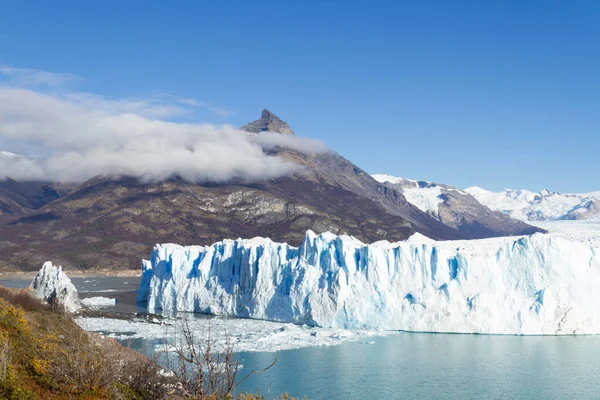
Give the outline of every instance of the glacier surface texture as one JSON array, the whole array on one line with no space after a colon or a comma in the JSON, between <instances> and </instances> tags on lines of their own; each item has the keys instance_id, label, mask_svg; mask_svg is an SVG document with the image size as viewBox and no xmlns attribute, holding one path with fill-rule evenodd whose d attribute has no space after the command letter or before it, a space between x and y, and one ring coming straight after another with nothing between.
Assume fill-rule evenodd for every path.
<instances>
[{"instance_id":1,"label":"glacier surface texture","mask_svg":"<svg viewBox=\"0 0 600 400\"><path fill-rule=\"evenodd\" d=\"M464 241L436 242L417 234L405 242L391 243L384 241L366 245L354 238L326 233L317 235L309 231L299 248L261 238L245 240L225 240L206 247L168 244L155 246L149 261L144 261L142 279L138 293L138 303L151 309L186 311L293 323L332 328L500 334L600 334L600 248L549 234L536 234L531 236Z\"/></svg>"}]
</instances>

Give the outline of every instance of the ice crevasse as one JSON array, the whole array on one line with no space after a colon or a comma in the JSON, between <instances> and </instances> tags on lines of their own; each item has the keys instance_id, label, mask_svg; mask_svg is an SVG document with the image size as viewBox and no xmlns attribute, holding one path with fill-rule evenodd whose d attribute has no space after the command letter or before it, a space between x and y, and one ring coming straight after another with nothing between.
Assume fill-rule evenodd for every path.
<instances>
[{"instance_id":1,"label":"ice crevasse","mask_svg":"<svg viewBox=\"0 0 600 400\"><path fill-rule=\"evenodd\" d=\"M600 334L600 248L544 234L520 237L464 241L436 242L417 235L404 242L391 243L384 241L366 245L354 238L326 233L317 235L309 231L299 248L261 238L220 241L210 246L157 245L143 265L143 273L138 295L138 303L152 309L187 311L287 322L332 328L505 334Z\"/></svg>"}]
</instances>

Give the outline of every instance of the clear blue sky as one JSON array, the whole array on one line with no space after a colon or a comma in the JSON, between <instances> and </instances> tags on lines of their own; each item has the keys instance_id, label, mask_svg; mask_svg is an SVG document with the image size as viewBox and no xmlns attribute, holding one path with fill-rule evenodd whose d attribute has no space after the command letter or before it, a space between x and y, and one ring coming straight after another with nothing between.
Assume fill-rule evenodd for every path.
<instances>
[{"instance_id":1,"label":"clear blue sky","mask_svg":"<svg viewBox=\"0 0 600 400\"><path fill-rule=\"evenodd\" d=\"M299 135L319 138L370 173L383 173L452 184L459 187L477 185L496 190L507 187L537 190L545 188L566 192L599 190L600 160L600 1L331 1L327 2L249 1L95 1L6 1L0 2L0 65L78 74L86 79L77 88L115 98L142 95L154 91L198 98L235 113L226 117L208 113L196 117L206 122L240 124L255 119L265 106L290 123Z\"/></svg>"}]
</instances>

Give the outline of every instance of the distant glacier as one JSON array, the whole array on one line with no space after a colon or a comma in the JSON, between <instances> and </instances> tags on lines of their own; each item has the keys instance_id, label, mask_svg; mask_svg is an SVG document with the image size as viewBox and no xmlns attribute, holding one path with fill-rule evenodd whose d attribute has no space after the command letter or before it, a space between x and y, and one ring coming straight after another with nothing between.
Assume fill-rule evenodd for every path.
<instances>
[{"instance_id":1,"label":"distant glacier","mask_svg":"<svg viewBox=\"0 0 600 400\"><path fill-rule=\"evenodd\" d=\"M536 234L531 236L464 241L436 242L417 234L404 242L391 243L384 241L366 245L354 238L326 233L318 235L308 231L300 248L262 238L225 240L206 247L194 246L185 247L173 244L157 245L144 265L137 303L152 310L175 310L303 324L329 328L499 334L599 334L600 327L600 248L549 234Z\"/></svg>"}]
</instances>

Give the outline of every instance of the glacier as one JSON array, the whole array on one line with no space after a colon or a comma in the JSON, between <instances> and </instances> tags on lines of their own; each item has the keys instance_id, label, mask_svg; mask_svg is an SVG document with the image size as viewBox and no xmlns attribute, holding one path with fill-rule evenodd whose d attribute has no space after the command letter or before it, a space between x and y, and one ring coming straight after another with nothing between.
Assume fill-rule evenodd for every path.
<instances>
[{"instance_id":1,"label":"glacier","mask_svg":"<svg viewBox=\"0 0 600 400\"><path fill-rule=\"evenodd\" d=\"M390 243L382 241L367 245L352 237L327 233L318 235L309 230L299 248L262 238L225 240L206 246L157 245L143 265L143 273L138 294L138 304L152 310L184 311L344 329L497 334L600 334L600 313L596 306L600 301L600 248L555 235L538 233L531 236L440 242L416 234L405 242Z\"/></svg>"},{"instance_id":2,"label":"glacier","mask_svg":"<svg viewBox=\"0 0 600 400\"><path fill-rule=\"evenodd\" d=\"M49 304L56 304L68 312L72 313L78 310L81 306L76 288L66 274L62 270L61 266L56 267L49 261L44 263L42 267L38 272L30 284L30 288L35 296L43 300Z\"/></svg>"}]
</instances>

